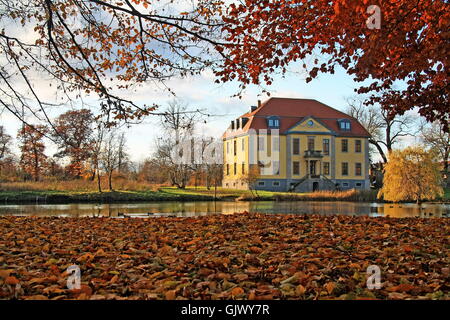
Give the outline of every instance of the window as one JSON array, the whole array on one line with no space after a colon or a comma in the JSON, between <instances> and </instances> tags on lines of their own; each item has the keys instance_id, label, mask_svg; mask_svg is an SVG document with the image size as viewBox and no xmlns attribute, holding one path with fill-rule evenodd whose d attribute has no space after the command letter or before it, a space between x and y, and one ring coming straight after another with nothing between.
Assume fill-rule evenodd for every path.
<instances>
[{"instance_id":1,"label":"window","mask_svg":"<svg viewBox=\"0 0 450 320\"><path fill-rule=\"evenodd\" d=\"M264 137L258 137L257 143L257 147L258 151L262 151L266 150L264 148Z\"/></svg>"},{"instance_id":2,"label":"window","mask_svg":"<svg viewBox=\"0 0 450 320\"><path fill-rule=\"evenodd\" d=\"M226 175L229 175L229 164L226 164Z\"/></svg>"},{"instance_id":3,"label":"window","mask_svg":"<svg viewBox=\"0 0 450 320\"><path fill-rule=\"evenodd\" d=\"M347 176L348 174L348 164L347 162L343 162L342 165L342 174L343 176Z\"/></svg>"},{"instance_id":4,"label":"window","mask_svg":"<svg viewBox=\"0 0 450 320\"><path fill-rule=\"evenodd\" d=\"M273 166L272 170L273 175L279 175L280 169L280 162L278 161L274 161L272 162Z\"/></svg>"},{"instance_id":5,"label":"window","mask_svg":"<svg viewBox=\"0 0 450 320\"><path fill-rule=\"evenodd\" d=\"M348 152L348 140L346 139L342 139L341 151L344 152Z\"/></svg>"},{"instance_id":6,"label":"window","mask_svg":"<svg viewBox=\"0 0 450 320\"><path fill-rule=\"evenodd\" d=\"M229 152L229 142L227 142L226 145L227 155Z\"/></svg>"},{"instance_id":7,"label":"window","mask_svg":"<svg viewBox=\"0 0 450 320\"><path fill-rule=\"evenodd\" d=\"M272 139L273 145L273 151L280 151L280 141L279 137L273 137L273 141Z\"/></svg>"},{"instance_id":8,"label":"window","mask_svg":"<svg viewBox=\"0 0 450 320\"><path fill-rule=\"evenodd\" d=\"M323 139L323 151L324 155L329 155L330 140L328 139Z\"/></svg>"},{"instance_id":9,"label":"window","mask_svg":"<svg viewBox=\"0 0 450 320\"><path fill-rule=\"evenodd\" d=\"M313 151L314 151L315 145L315 138L313 137L308 137L308 150Z\"/></svg>"},{"instance_id":10,"label":"window","mask_svg":"<svg viewBox=\"0 0 450 320\"><path fill-rule=\"evenodd\" d=\"M237 151L237 141L236 138L233 142L234 157L235 155L236 157Z\"/></svg>"},{"instance_id":11,"label":"window","mask_svg":"<svg viewBox=\"0 0 450 320\"><path fill-rule=\"evenodd\" d=\"M346 131L350 131L351 129L350 120L346 119L342 119L344 120L339 120L339 126L340 130Z\"/></svg>"},{"instance_id":12,"label":"window","mask_svg":"<svg viewBox=\"0 0 450 320\"><path fill-rule=\"evenodd\" d=\"M276 118L278 117L271 117L267 119L267 123L269 128L278 128L279 126L279 119Z\"/></svg>"},{"instance_id":13,"label":"window","mask_svg":"<svg viewBox=\"0 0 450 320\"><path fill-rule=\"evenodd\" d=\"M263 181L259 181L258 184L260 186L264 186L265 184L265 182Z\"/></svg>"},{"instance_id":14,"label":"window","mask_svg":"<svg viewBox=\"0 0 450 320\"><path fill-rule=\"evenodd\" d=\"M300 163L298 161L294 161L293 164L293 175L299 175L300 173Z\"/></svg>"},{"instance_id":15,"label":"window","mask_svg":"<svg viewBox=\"0 0 450 320\"><path fill-rule=\"evenodd\" d=\"M362 174L362 167L361 163L355 163L355 175L357 176L361 176Z\"/></svg>"},{"instance_id":16,"label":"window","mask_svg":"<svg viewBox=\"0 0 450 320\"><path fill-rule=\"evenodd\" d=\"M241 170L243 175L244 173L245 175L245 163L242 163Z\"/></svg>"},{"instance_id":17,"label":"window","mask_svg":"<svg viewBox=\"0 0 450 320\"><path fill-rule=\"evenodd\" d=\"M245 149L245 140L243 137L241 140L242 151L246 150Z\"/></svg>"},{"instance_id":18,"label":"window","mask_svg":"<svg viewBox=\"0 0 450 320\"><path fill-rule=\"evenodd\" d=\"M293 141L293 154L295 155L299 155L300 153L300 139L298 138L294 138Z\"/></svg>"},{"instance_id":19,"label":"window","mask_svg":"<svg viewBox=\"0 0 450 320\"><path fill-rule=\"evenodd\" d=\"M355 140L355 152L360 153L362 148L361 147L361 140Z\"/></svg>"},{"instance_id":20,"label":"window","mask_svg":"<svg viewBox=\"0 0 450 320\"><path fill-rule=\"evenodd\" d=\"M348 187L349 185L349 184L345 182L341 185L343 185L343 187Z\"/></svg>"},{"instance_id":21,"label":"window","mask_svg":"<svg viewBox=\"0 0 450 320\"><path fill-rule=\"evenodd\" d=\"M234 168L233 172L234 170L234 175L238 174L237 173L237 165L238 164L234 163Z\"/></svg>"},{"instance_id":22,"label":"window","mask_svg":"<svg viewBox=\"0 0 450 320\"><path fill-rule=\"evenodd\" d=\"M362 185L362 183L356 183L356 187L361 187Z\"/></svg>"},{"instance_id":23,"label":"window","mask_svg":"<svg viewBox=\"0 0 450 320\"><path fill-rule=\"evenodd\" d=\"M271 184L274 186L280 186L280 182L279 181L275 181Z\"/></svg>"},{"instance_id":24,"label":"window","mask_svg":"<svg viewBox=\"0 0 450 320\"><path fill-rule=\"evenodd\" d=\"M323 174L325 175L329 175L330 173L330 163L328 162L324 162L323 165Z\"/></svg>"}]
</instances>

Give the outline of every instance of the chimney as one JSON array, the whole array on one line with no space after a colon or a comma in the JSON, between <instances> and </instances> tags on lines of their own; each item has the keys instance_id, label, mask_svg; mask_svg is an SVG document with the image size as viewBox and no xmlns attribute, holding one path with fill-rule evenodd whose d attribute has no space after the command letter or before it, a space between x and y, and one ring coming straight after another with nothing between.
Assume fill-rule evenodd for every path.
<instances>
[{"instance_id":1,"label":"chimney","mask_svg":"<svg viewBox=\"0 0 450 320\"><path fill-rule=\"evenodd\" d=\"M258 108L262 107L261 106L261 100L258 100Z\"/></svg>"},{"instance_id":2,"label":"chimney","mask_svg":"<svg viewBox=\"0 0 450 320\"><path fill-rule=\"evenodd\" d=\"M236 129L239 129L240 127L240 119L238 119L240 118L236 119Z\"/></svg>"},{"instance_id":3,"label":"chimney","mask_svg":"<svg viewBox=\"0 0 450 320\"><path fill-rule=\"evenodd\" d=\"M231 121L231 130L234 130L234 121Z\"/></svg>"}]
</instances>

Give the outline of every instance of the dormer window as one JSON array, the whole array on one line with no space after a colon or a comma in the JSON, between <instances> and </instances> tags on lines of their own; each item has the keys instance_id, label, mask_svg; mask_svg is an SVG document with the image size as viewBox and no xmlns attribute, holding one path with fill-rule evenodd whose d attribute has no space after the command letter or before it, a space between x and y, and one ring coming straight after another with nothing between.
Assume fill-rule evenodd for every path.
<instances>
[{"instance_id":1,"label":"dormer window","mask_svg":"<svg viewBox=\"0 0 450 320\"><path fill-rule=\"evenodd\" d=\"M279 128L280 126L280 121L278 117L272 116L267 119L267 123L269 128Z\"/></svg>"},{"instance_id":2,"label":"dormer window","mask_svg":"<svg viewBox=\"0 0 450 320\"><path fill-rule=\"evenodd\" d=\"M339 129L343 131L350 131L351 129L351 125L350 120L346 119L341 119L343 120L338 120L339 125Z\"/></svg>"}]
</instances>

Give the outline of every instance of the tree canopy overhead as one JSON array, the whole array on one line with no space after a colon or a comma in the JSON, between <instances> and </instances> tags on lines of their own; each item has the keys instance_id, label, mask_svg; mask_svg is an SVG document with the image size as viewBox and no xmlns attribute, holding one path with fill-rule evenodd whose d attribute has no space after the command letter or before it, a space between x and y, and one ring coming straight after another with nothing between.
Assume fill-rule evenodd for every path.
<instances>
[{"instance_id":1,"label":"tree canopy overhead","mask_svg":"<svg viewBox=\"0 0 450 320\"><path fill-rule=\"evenodd\" d=\"M154 112L155 105L141 106L120 95L119 89L130 89L134 84L152 81L162 85L173 76L184 76L198 73L210 67L217 77L216 82L239 81L243 89L250 84L272 84L274 71L286 72L288 65L295 61L304 62L309 81L321 73L334 73L336 66L341 66L361 84L357 91L368 96L367 104L380 103L391 115L400 114L415 107L429 121L440 120L448 131L449 111L449 95L450 9L446 1L421 0L377 1L319 0L249 0L231 3L220 0L175 1L125 0L0 0L0 104L21 118L21 110L28 110L45 120L47 104L36 90L31 73L37 72L56 81L55 88L59 95L76 94L78 98L84 93L96 94L100 99L103 113L112 117L110 121L135 119ZM380 8L380 29L369 28L365 21L374 14L366 12L369 6L378 4Z\"/></svg>"},{"instance_id":2,"label":"tree canopy overhead","mask_svg":"<svg viewBox=\"0 0 450 320\"><path fill-rule=\"evenodd\" d=\"M56 81L56 91L63 97L75 92L80 99L80 93L96 94L101 101L102 112L111 117L110 121L136 119L151 113L155 107L150 101L150 106L139 106L133 101L118 94L118 89L130 89L134 84L152 81L164 86L164 81L172 77L198 73L205 68L213 66L215 54L213 46L220 45L215 34L222 23L214 13L219 12L220 2L199 0L189 6L185 1L102 0L0 0L0 52L1 84L0 103L23 120L22 108L45 120L49 120L45 110L47 105L35 88L33 77L36 73ZM18 82L24 83L19 87Z\"/></svg>"},{"instance_id":3,"label":"tree canopy overhead","mask_svg":"<svg viewBox=\"0 0 450 320\"><path fill-rule=\"evenodd\" d=\"M264 82L271 84L272 79L270 75L277 67L285 71L288 64L294 61L301 61L310 56L321 56L313 62L313 66L305 65L309 72L308 82L320 72L334 73L336 66L341 66L358 82L363 82L357 91L363 94L370 94L367 104L378 102L392 114L401 114L415 107L419 107L419 113L429 121L440 120L448 128L450 106L449 99L450 6L447 1L421 0L379 1L317 0L313 2L308 0L274 1L267 0L255 1L248 0L237 5L233 5L224 19L228 36L226 40L238 45L226 47L232 59L225 61L225 68L218 73L222 81L237 78L244 84ZM366 22L374 13L367 13L370 5L380 5L380 28L369 28Z\"/></svg>"}]
</instances>

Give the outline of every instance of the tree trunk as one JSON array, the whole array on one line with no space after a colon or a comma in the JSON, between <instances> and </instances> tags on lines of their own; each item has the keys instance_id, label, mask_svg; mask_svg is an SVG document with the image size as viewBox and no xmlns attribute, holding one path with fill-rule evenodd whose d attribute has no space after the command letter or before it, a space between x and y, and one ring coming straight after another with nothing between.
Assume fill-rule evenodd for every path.
<instances>
[{"instance_id":1,"label":"tree trunk","mask_svg":"<svg viewBox=\"0 0 450 320\"><path fill-rule=\"evenodd\" d=\"M109 172L108 176L108 180L109 186L110 191L113 191L112 182L112 172L113 171Z\"/></svg>"},{"instance_id":2,"label":"tree trunk","mask_svg":"<svg viewBox=\"0 0 450 320\"><path fill-rule=\"evenodd\" d=\"M217 197L217 183L215 183L214 188L214 198L216 201Z\"/></svg>"},{"instance_id":3,"label":"tree trunk","mask_svg":"<svg viewBox=\"0 0 450 320\"><path fill-rule=\"evenodd\" d=\"M443 169L445 173L447 173L449 168L448 161L449 163L449 155L447 154L444 158L444 160L443 158L444 164Z\"/></svg>"},{"instance_id":4,"label":"tree trunk","mask_svg":"<svg viewBox=\"0 0 450 320\"><path fill-rule=\"evenodd\" d=\"M386 156L383 150L380 145L380 144L375 141L371 139L369 139L369 143L370 143L375 146L377 150L382 158L384 163L387 163L388 161Z\"/></svg>"},{"instance_id":5,"label":"tree trunk","mask_svg":"<svg viewBox=\"0 0 450 320\"><path fill-rule=\"evenodd\" d=\"M101 179L100 172L101 171L97 170L97 175L98 189L99 193L102 193L101 184Z\"/></svg>"}]
</instances>

